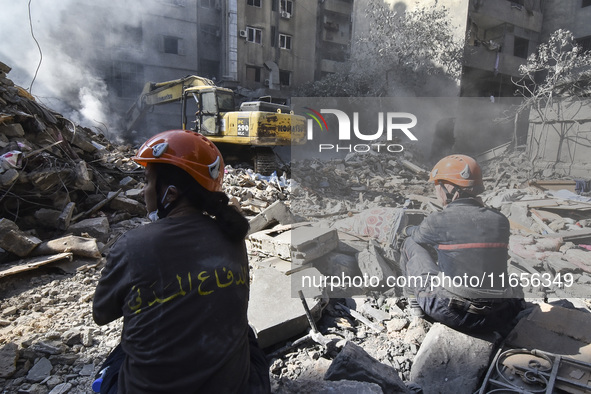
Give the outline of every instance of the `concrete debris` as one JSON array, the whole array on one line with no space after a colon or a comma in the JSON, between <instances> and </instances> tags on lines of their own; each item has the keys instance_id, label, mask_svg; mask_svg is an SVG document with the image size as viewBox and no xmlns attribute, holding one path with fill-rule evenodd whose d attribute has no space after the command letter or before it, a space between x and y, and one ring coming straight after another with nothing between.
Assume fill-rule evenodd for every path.
<instances>
[{"instance_id":1,"label":"concrete debris","mask_svg":"<svg viewBox=\"0 0 591 394\"><path fill-rule=\"evenodd\" d=\"M295 222L295 218L289 209L283 202L278 200L265 209L265 210L253 218L249 222L250 226L249 233L250 234L267 229L277 224L284 225L290 224Z\"/></svg>"},{"instance_id":2,"label":"concrete debris","mask_svg":"<svg viewBox=\"0 0 591 394\"><path fill-rule=\"evenodd\" d=\"M488 341L465 335L412 315L400 288L382 287L385 278L399 276L396 236L402 226L419 224L426 215L442 209L426 179L431 166L410 148L404 152L376 154L350 153L345 159L309 160L292 164L290 175L263 177L247 169L226 167L223 189L234 204L249 218L251 228L247 242L252 276L249 317L268 356L274 393L318 392L365 393L423 391L474 392L496 346L495 340ZM108 247L125 231L148 223L142 197L143 169L129 159L136 151L130 146L111 142L101 132L82 127L37 103L25 90L16 86L5 76L11 69L0 62L0 256L0 384L6 392L39 393L88 392L94 375L105 357L119 343L121 320L99 328L92 320L91 302ZM547 167L543 171L531 165L521 147L506 146L501 154L494 154L482 165L486 189L482 196L485 203L502 211L511 221L509 272L531 278L546 274L563 279L544 285L530 280L522 290L544 309L544 300L579 300L578 309L589 311L591 275L591 201L586 179L566 178ZM572 327L544 326L544 330L565 334L572 342L582 340L571 328L589 326L570 312L566 314L545 311L542 315L556 316L556 323L577 321ZM312 330L296 291L302 288L318 331ZM513 341L521 347L538 348L552 340L528 335L528 341ZM347 282L345 278L365 278L378 278L377 282ZM540 321L522 318L525 332ZM323 380L325 375L344 379L336 381Z\"/></svg>"},{"instance_id":3,"label":"concrete debris","mask_svg":"<svg viewBox=\"0 0 591 394\"><path fill-rule=\"evenodd\" d=\"M315 320L320 318L322 309L326 303L326 299L323 298L322 289L309 286L302 288L301 277L317 277L321 275L315 268L299 272L290 277L272 267L254 270L250 291L250 298L248 314L249 321L257 334L260 346L265 348L286 341L290 338L301 334L310 327L305 310L297 294L298 290L303 289L311 313Z\"/></svg>"},{"instance_id":4,"label":"concrete debris","mask_svg":"<svg viewBox=\"0 0 591 394\"><path fill-rule=\"evenodd\" d=\"M476 391L488 367L498 341L500 337L491 333L486 339L468 335L449 328L439 323L435 323L426 335L414 360L411 370L411 380L420 386L425 394L448 392L471 394Z\"/></svg>"}]
</instances>

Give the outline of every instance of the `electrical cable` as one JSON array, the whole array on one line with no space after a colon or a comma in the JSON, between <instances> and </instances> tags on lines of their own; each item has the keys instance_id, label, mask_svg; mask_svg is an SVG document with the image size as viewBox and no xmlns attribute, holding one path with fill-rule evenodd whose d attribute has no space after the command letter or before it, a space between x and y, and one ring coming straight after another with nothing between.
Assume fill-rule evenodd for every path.
<instances>
[{"instance_id":1,"label":"electrical cable","mask_svg":"<svg viewBox=\"0 0 591 394\"><path fill-rule=\"evenodd\" d=\"M32 87L35 81L43 59L43 54L40 45L35 36L33 30L32 20L31 13L31 1L33 0L29 0L28 5L28 12L29 20L31 35L37 46L40 54L40 59L36 70L34 76L28 89L30 94L32 94Z\"/></svg>"}]
</instances>

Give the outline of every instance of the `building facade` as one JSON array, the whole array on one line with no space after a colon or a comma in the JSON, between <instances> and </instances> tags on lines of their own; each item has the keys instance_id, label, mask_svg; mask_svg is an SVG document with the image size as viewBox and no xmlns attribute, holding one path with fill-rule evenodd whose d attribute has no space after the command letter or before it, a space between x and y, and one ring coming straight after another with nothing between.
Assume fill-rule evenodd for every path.
<instances>
[{"instance_id":1,"label":"building facade","mask_svg":"<svg viewBox=\"0 0 591 394\"><path fill-rule=\"evenodd\" d=\"M217 85L234 89L237 94L237 103L270 95L276 102L287 102L298 86L316 79L334 70L338 63L348 58L352 36L352 0L194 0L148 0L144 2L132 2L107 4L78 1L63 17L64 23L59 30L65 41L72 42L68 49L74 57L84 52L97 75L105 81L109 92L108 99L113 115L124 119L126 110L132 106L146 83L173 80L189 75L197 75L212 79ZM148 111L133 133L122 131L126 139L139 141L167 128L180 127L180 105L176 103L157 105ZM96 32L102 32L107 36L103 43ZM88 40L78 38L86 32L90 36Z\"/></svg>"}]
</instances>

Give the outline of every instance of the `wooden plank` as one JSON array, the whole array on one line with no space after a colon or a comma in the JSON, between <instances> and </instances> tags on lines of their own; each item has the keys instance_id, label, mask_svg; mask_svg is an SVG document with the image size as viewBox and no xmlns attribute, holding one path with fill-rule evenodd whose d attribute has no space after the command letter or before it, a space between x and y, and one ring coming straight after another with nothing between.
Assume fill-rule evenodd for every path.
<instances>
[{"instance_id":1,"label":"wooden plank","mask_svg":"<svg viewBox=\"0 0 591 394\"><path fill-rule=\"evenodd\" d=\"M57 261L64 259L72 259L73 254L69 252L65 253L61 253L49 256L42 256L34 258L20 260L15 263L6 265L8 266L0 271L0 278L6 277L14 274L27 271L32 270L44 265Z\"/></svg>"},{"instance_id":2,"label":"wooden plank","mask_svg":"<svg viewBox=\"0 0 591 394\"><path fill-rule=\"evenodd\" d=\"M542 228L542 229L546 231L546 233L551 234L555 233L555 231L548 226L544 221L542 215L539 214L537 210L533 209L529 210L532 214L531 216Z\"/></svg>"},{"instance_id":3,"label":"wooden plank","mask_svg":"<svg viewBox=\"0 0 591 394\"><path fill-rule=\"evenodd\" d=\"M532 209L532 214L534 210L538 216L543 220L546 222L550 222L558 220L562 220L564 218L560 215L546 210L538 209Z\"/></svg>"},{"instance_id":4,"label":"wooden plank","mask_svg":"<svg viewBox=\"0 0 591 394\"><path fill-rule=\"evenodd\" d=\"M558 200L552 199L543 199L535 200L531 199L533 200L528 200L516 201L512 203L515 204L524 205L530 208L554 207L555 207L559 205L559 204Z\"/></svg>"},{"instance_id":5,"label":"wooden plank","mask_svg":"<svg viewBox=\"0 0 591 394\"><path fill-rule=\"evenodd\" d=\"M430 172L418 166L407 160L403 159L398 159L398 162L405 167L410 170L417 174L427 174Z\"/></svg>"},{"instance_id":6,"label":"wooden plank","mask_svg":"<svg viewBox=\"0 0 591 394\"><path fill-rule=\"evenodd\" d=\"M543 190L560 190L565 189L570 191L574 193L575 192L576 182L573 180L537 180L533 181L529 181L527 185L537 187Z\"/></svg>"},{"instance_id":7,"label":"wooden plank","mask_svg":"<svg viewBox=\"0 0 591 394\"><path fill-rule=\"evenodd\" d=\"M564 242L570 241L576 243L580 243L587 242L591 241L591 228L586 228L579 230L563 231L553 234L549 234L545 235L546 237L557 238L562 238Z\"/></svg>"}]
</instances>

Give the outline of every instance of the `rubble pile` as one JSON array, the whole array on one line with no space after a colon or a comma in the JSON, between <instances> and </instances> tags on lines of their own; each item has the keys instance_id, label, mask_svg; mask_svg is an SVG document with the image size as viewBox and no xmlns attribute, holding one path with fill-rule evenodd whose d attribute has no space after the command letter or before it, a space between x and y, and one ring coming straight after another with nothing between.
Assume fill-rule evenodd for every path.
<instances>
[{"instance_id":1,"label":"rubble pile","mask_svg":"<svg viewBox=\"0 0 591 394\"><path fill-rule=\"evenodd\" d=\"M413 315L399 287L383 288L384 278L400 276L397 231L403 226L417 224L428 214L442 209L428 182L428 171L417 153L410 151L399 154L352 153L341 159L292 163L292 177L275 174L265 177L248 170L227 166L223 189L251 221L247 243L252 276L249 317L268 356L274 393L321 392L417 392L419 385L426 393L464 388L467 393L476 392L501 339L498 333L484 338L469 336ZM92 320L92 298L109 246L125 231L148 222L141 194L143 169L130 160L134 148L109 142L103 135L77 125L42 106L7 78L8 67L0 63L0 293L0 386L6 392L45 394L90 392L90 384L106 356L119 340L121 320L99 328ZM556 299L577 314L590 309L588 288L591 283L591 202L580 180L560 178L550 171L535 172L520 148L483 163L486 190L482 201L502 211L511 220L510 273L568 275L569 283L523 283L530 304L518 324L539 304ZM315 293L297 296L297 280L305 273L318 278L339 275L376 277L380 282L358 285L313 285ZM283 321L269 321L269 310L279 309L289 314ZM281 305L270 309L264 300Z\"/></svg>"}]
</instances>

